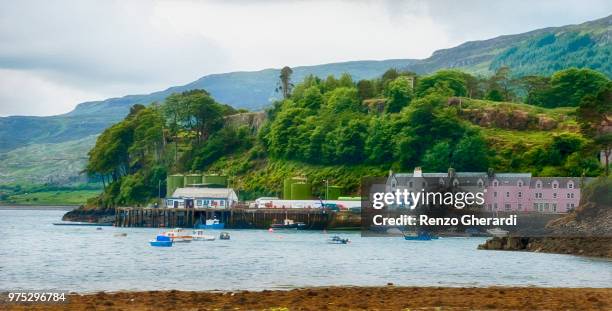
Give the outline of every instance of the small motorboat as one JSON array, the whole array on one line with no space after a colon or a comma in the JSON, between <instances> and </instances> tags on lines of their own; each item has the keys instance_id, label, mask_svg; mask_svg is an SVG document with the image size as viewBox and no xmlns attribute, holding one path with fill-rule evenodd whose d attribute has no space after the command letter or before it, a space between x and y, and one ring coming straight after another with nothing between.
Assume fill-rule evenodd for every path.
<instances>
[{"instance_id":1,"label":"small motorboat","mask_svg":"<svg viewBox=\"0 0 612 311\"><path fill-rule=\"evenodd\" d=\"M171 247L173 244L173 242L171 238L167 236L163 235L158 235L155 240L151 240L150 243L151 246L158 247Z\"/></svg>"},{"instance_id":2,"label":"small motorboat","mask_svg":"<svg viewBox=\"0 0 612 311\"><path fill-rule=\"evenodd\" d=\"M217 219L207 219L205 222L205 224L198 224L194 227L197 229L224 229L224 223L222 223Z\"/></svg>"},{"instance_id":3,"label":"small motorboat","mask_svg":"<svg viewBox=\"0 0 612 311\"><path fill-rule=\"evenodd\" d=\"M417 234L418 233L408 233L404 234L405 241L406 240L410 240L425 241L438 239L438 236L436 236L425 231L421 231Z\"/></svg>"},{"instance_id":4,"label":"small motorboat","mask_svg":"<svg viewBox=\"0 0 612 311\"><path fill-rule=\"evenodd\" d=\"M504 237L508 235L509 231L501 229L502 228L492 228L494 229L490 229L486 230L487 233L495 237Z\"/></svg>"},{"instance_id":5,"label":"small motorboat","mask_svg":"<svg viewBox=\"0 0 612 311\"><path fill-rule=\"evenodd\" d=\"M192 234L193 241L213 241L215 240L215 236L211 235L206 235L204 230L194 230Z\"/></svg>"},{"instance_id":6,"label":"small motorboat","mask_svg":"<svg viewBox=\"0 0 612 311\"><path fill-rule=\"evenodd\" d=\"M230 234L227 232L221 232L219 238L221 240L230 240Z\"/></svg>"},{"instance_id":7,"label":"small motorboat","mask_svg":"<svg viewBox=\"0 0 612 311\"><path fill-rule=\"evenodd\" d=\"M328 241L329 244L346 244L350 243L350 239L346 238L343 238L339 236L335 235L336 236L332 236Z\"/></svg>"},{"instance_id":8,"label":"small motorboat","mask_svg":"<svg viewBox=\"0 0 612 311\"><path fill-rule=\"evenodd\" d=\"M293 229L302 230L306 228L306 224L302 222L294 222L293 220L289 219L284 219L283 223L281 223L271 224L270 228L275 230L278 229Z\"/></svg>"}]
</instances>

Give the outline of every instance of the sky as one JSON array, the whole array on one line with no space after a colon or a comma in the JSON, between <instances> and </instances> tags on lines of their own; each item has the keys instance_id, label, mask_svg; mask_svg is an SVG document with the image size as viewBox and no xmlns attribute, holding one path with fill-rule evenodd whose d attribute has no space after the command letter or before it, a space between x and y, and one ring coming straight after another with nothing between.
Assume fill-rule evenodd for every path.
<instances>
[{"instance_id":1,"label":"sky","mask_svg":"<svg viewBox=\"0 0 612 311\"><path fill-rule=\"evenodd\" d=\"M428 58L436 49L449 48L470 40L479 40L546 27L580 23L610 15L612 11L612 1L525 0L507 1L472 0L404 1L331 0L293 1L257 0L167 1L85 1L35 1L0 1L0 116L17 115L53 115L68 112L81 102L152 92L187 83L209 74L236 71L245 71L355 60L375 60L405 58Z\"/></svg>"}]
</instances>

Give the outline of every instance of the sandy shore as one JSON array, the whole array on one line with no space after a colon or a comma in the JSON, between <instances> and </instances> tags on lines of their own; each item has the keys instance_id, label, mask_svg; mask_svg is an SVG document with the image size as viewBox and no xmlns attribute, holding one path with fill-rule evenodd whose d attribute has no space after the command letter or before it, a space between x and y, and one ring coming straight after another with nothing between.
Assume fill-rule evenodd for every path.
<instances>
[{"instance_id":1,"label":"sandy shore","mask_svg":"<svg viewBox=\"0 0 612 311\"><path fill-rule=\"evenodd\" d=\"M342 287L297 289L284 291L240 292L226 292L222 293L208 292L166 291L103 293L70 296L69 304L21 305L8 305L7 310L404 310L408 309L433 310L482 310L612 310L612 288L601 289L583 288L537 288L527 287L517 288L503 287L481 288L404 287L386 286L388 287Z\"/></svg>"}]
</instances>

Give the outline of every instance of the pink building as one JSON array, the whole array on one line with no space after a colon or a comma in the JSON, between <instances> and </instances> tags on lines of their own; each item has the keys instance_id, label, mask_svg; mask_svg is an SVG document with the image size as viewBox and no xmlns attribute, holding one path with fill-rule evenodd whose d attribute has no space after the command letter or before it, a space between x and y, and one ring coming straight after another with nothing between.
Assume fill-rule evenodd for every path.
<instances>
[{"instance_id":1,"label":"pink building","mask_svg":"<svg viewBox=\"0 0 612 311\"><path fill-rule=\"evenodd\" d=\"M387 191L401 190L406 189L411 192L424 190L428 191L441 191L442 189L469 192L485 192L485 203L483 207L490 211L508 211L554 213L565 213L578 206L580 199L581 178L571 177L532 177L530 173L497 173L475 172L455 172L451 169L448 173L422 173L419 167L412 173L390 173L387 182Z\"/></svg>"}]
</instances>

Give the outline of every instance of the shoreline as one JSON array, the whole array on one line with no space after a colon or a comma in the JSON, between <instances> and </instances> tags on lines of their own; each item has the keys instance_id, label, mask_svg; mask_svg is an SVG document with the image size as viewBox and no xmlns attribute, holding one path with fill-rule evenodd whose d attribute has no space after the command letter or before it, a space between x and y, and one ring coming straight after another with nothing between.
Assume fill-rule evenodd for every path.
<instances>
[{"instance_id":1,"label":"shoreline","mask_svg":"<svg viewBox=\"0 0 612 311\"><path fill-rule=\"evenodd\" d=\"M218 309L263 310L269 309L284 310L341 310L370 309L399 310L415 308L429 310L441 307L457 310L488 309L532 310L583 309L608 309L612 307L612 288L569 288L525 287L398 287L394 286L376 287L319 287L284 290L240 291L221 292L217 291L181 291L103 292L88 294L70 294L68 304L6 304L7 310L145 310L163 309L168 310L209 310Z\"/></svg>"}]
</instances>

